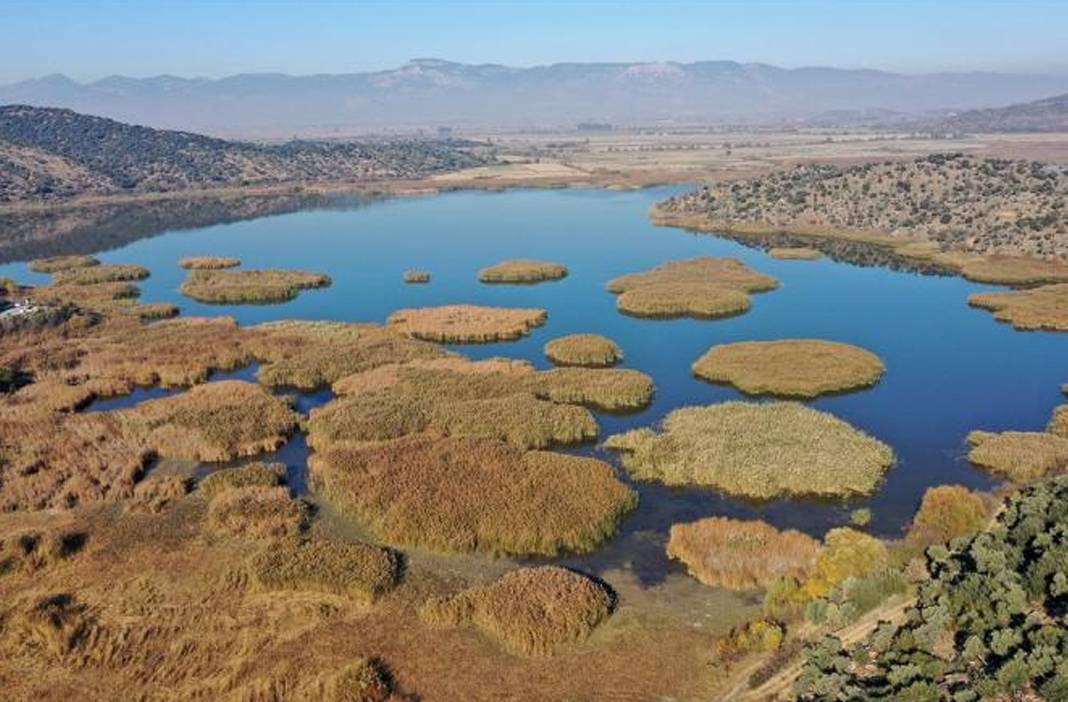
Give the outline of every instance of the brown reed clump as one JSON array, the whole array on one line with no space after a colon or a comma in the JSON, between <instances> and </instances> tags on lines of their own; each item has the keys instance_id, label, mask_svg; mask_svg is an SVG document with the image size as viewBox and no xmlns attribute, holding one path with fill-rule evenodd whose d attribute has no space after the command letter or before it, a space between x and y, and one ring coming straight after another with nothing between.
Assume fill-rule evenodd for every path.
<instances>
[{"instance_id":1,"label":"brown reed clump","mask_svg":"<svg viewBox=\"0 0 1068 702\"><path fill-rule=\"evenodd\" d=\"M83 530L67 528L46 528L38 530L32 529L0 535L0 576L15 571L26 573L34 573L76 556L83 549L89 538L88 534Z\"/></svg>"},{"instance_id":2,"label":"brown reed clump","mask_svg":"<svg viewBox=\"0 0 1068 702\"><path fill-rule=\"evenodd\" d=\"M258 486L263 487L277 487L285 484L286 474L286 464L275 462L255 462L237 467L218 470L203 478L199 483L198 490L205 498L210 500L221 493L246 487Z\"/></svg>"},{"instance_id":3,"label":"brown reed clump","mask_svg":"<svg viewBox=\"0 0 1068 702\"><path fill-rule=\"evenodd\" d=\"M289 386L306 391L334 383L347 376L390 364L403 363L419 359L431 359L443 357L446 353L436 345L403 336L395 331L378 325L323 322L286 321L263 324L247 330L243 346L263 363L256 376L260 382L274 387Z\"/></svg>"},{"instance_id":4,"label":"brown reed clump","mask_svg":"<svg viewBox=\"0 0 1068 702\"><path fill-rule=\"evenodd\" d=\"M286 487L249 486L223 492L211 500L208 511L208 522L213 530L223 534L251 538L275 538L297 536L306 527L309 516L308 506L302 501L291 498Z\"/></svg>"},{"instance_id":5,"label":"brown reed clump","mask_svg":"<svg viewBox=\"0 0 1068 702\"><path fill-rule=\"evenodd\" d=\"M702 283L718 285L719 287L751 293L772 290L778 287L778 282L775 278L755 272L744 263L736 259L701 257L687 260L666 263L644 272L623 276L609 281L606 286L609 292L619 294L648 285L671 283Z\"/></svg>"},{"instance_id":6,"label":"brown reed clump","mask_svg":"<svg viewBox=\"0 0 1068 702\"><path fill-rule=\"evenodd\" d=\"M526 656L551 656L564 647L586 640L597 626L609 617L615 606L615 595L607 586L579 573L555 566L543 566L515 570L488 584L466 589L451 597L430 599L420 610L420 617L430 625L448 627L470 623L511 653Z\"/></svg>"},{"instance_id":7,"label":"brown reed clump","mask_svg":"<svg viewBox=\"0 0 1068 702\"><path fill-rule=\"evenodd\" d=\"M607 411L628 411L644 408L651 402L655 387L651 377L639 371L628 369L594 369L569 367L553 369L536 373L526 379L526 384L535 395L555 402L580 404Z\"/></svg>"},{"instance_id":8,"label":"brown reed clump","mask_svg":"<svg viewBox=\"0 0 1068 702\"><path fill-rule=\"evenodd\" d=\"M326 274L298 271L276 270L213 270L193 269L179 289L183 294L201 302L222 304L273 303L289 301L297 296L301 290L330 286L331 280Z\"/></svg>"},{"instance_id":9,"label":"brown reed clump","mask_svg":"<svg viewBox=\"0 0 1068 702\"><path fill-rule=\"evenodd\" d=\"M325 702L385 702L389 700L393 690L393 683L391 678L378 662L367 658L361 658L343 668L330 678L326 685L323 698Z\"/></svg>"},{"instance_id":10,"label":"brown reed clump","mask_svg":"<svg viewBox=\"0 0 1068 702\"><path fill-rule=\"evenodd\" d=\"M971 447L967 459L974 464L1015 481L1025 482L1038 479L1052 472L1061 470L1068 465L1068 438L1044 432L1018 432L1012 431L997 433L974 431L968 435L967 440Z\"/></svg>"},{"instance_id":11,"label":"brown reed clump","mask_svg":"<svg viewBox=\"0 0 1068 702\"><path fill-rule=\"evenodd\" d=\"M509 384L497 382L502 374L534 374L534 367L528 361L496 357L475 361L459 355L443 355L435 358L417 359L402 363L388 363L367 371L351 374L332 384L332 390L339 396L376 392L394 389L424 391L427 385L444 379L442 390L434 390L434 395L446 393L453 397L487 397L487 395L472 395L468 389L472 383L477 384L480 391L492 392L495 397L503 393L498 391ZM488 384L483 385L481 376L491 379Z\"/></svg>"},{"instance_id":12,"label":"brown reed clump","mask_svg":"<svg viewBox=\"0 0 1068 702\"><path fill-rule=\"evenodd\" d=\"M1045 330L1054 331L1068 331L1068 284L1058 284L1017 291L974 294L967 299L970 306L993 311L996 320L1012 324L1015 329L1023 331Z\"/></svg>"},{"instance_id":13,"label":"brown reed clump","mask_svg":"<svg viewBox=\"0 0 1068 702\"><path fill-rule=\"evenodd\" d=\"M306 540L294 540L273 544L254 556L250 562L252 575L258 585L265 590L306 590L347 596L363 602L371 602L394 587L400 578L401 562L399 554L391 550L369 544L314 537Z\"/></svg>"},{"instance_id":14,"label":"brown reed clump","mask_svg":"<svg viewBox=\"0 0 1068 702\"><path fill-rule=\"evenodd\" d=\"M134 408L116 413L130 429L144 435L146 441L160 455L199 461L222 461L277 450L297 428L300 416L283 400L272 396L260 386L241 381L219 381L196 386L184 393L171 397L147 401Z\"/></svg>"},{"instance_id":15,"label":"brown reed clump","mask_svg":"<svg viewBox=\"0 0 1068 702\"><path fill-rule=\"evenodd\" d=\"M481 269L479 273L479 280L484 283L534 283L561 279L567 276L568 272L566 267L557 263L535 260L517 259L503 261L493 266Z\"/></svg>"},{"instance_id":16,"label":"brown reed clump","mask_svg":"<svg viewBox=\"0 0 1068 702\"><path fill-rule=\"evenodd\" d=\"M762 521L744 521L721 517L710 517L690 523L672 525L667 550L668 556L682 561L694 577L706 585L742 590L761 588L780 578L787 577L803 579L812 568L819 544L815 539L795 530L780 531Z\"/></svg>"},{"instance_id":17,"label":"brown reed clump","mask_svg":"<svg viewBox=\"0 0 1068 702\"><path fill-rule=\"evenodd\" d=\"M208 256L200 256L198 257L186 257L179 260L178 265L184 269L215 270L231 268L239 266L241 262L239 258Z\"/></svg>"},{"instance_id":18,"label":"brown reed clump","mask_svg":"<svg viewBox=\"0 0 1068 702\"><path fill-rule=\"evenodd\" d=\"M1060 283L1068 283L1068 267L1063 262L1046 260L1029 256L1015 256L993 255L966 261L961 268L963 276L971 281L993 284L1027 286Z\"/></svg>"},{"instance_id":19,"label":"brown reed clump","mask_svg":"<svg viewBox=\"0 0 1068 702\"><path fill-rule=\"evenodd\" d=\"M98 265L61 269L52 274L53 283L58 286L67 285L91 285L106 283L143 280L151 274L148 269L138 265L126 264L102 264Z\"/></svg>"},{"instance_id":20,"label":"brown reed clump","mask_svg":"<svg viewBox=\"0 0 1068 702\"><path fill-rule=\"evenodd\" d=\"M920 507L913 520L905 540L911 545L922 548L939 543L947 543L953 539L969 535L983 529L989 521L991 514L990 505L981 495L959 485L942 485L928 488L923 497Z\"/></svg>"},{"instance_id":21,"label":"brown reed clump","mask_svg":"<svg viewBox=\"0 0 1068 702\"><path fill-rule=\"evenodd\" d=\"M743 392L755 395L767 394L786 397L812 398L825 393L841 392L873 386L882 376L886 368L877 356L861 348L847 344L811 339L792 339L772 341L731 343L715 346L693 364L692 369L695 375L706 380L731 384Z\"/></svg>"},{"instance_id":22,"label":"brown reed clump","mask_svg":"<svg viewBox=\"0 0 1068 702\"><path fill-rule=\"evenodd\" d=\"M425 284L431 282L431 275L429 272L420 270L406 270L403 275L403 282L410 284Z\"/></svg>"},{"instance_id":23,"label":"brown reed clump","mask_svg":"<svg viewBox=\"0 0 1068 702\"><path fill-rule=\"evenodd\" d=\"M592 334L574 334L550 340L544 347L544 353L549 360L556 365L563 366L606 367L614 365L622 359L623 355L618 345L612 340L600 335Z\"/></svg>"},{"instance_id":24,"label":"brown reed clump","mask_svg":"<svg viewBox=\"0 0 1068 702\"><path fill-rule=\"evenodd\" d=\"M1068 438L1068 405L1059 405L1055 409L1046 429L1047 432L1055 435Z\"/></svg>"},{"instance_id":25,"label":"brown reed clump","mask_svg":"<svg viewBox=\"0 0 1068 702\"><path fill-rule=\"evenodd\" d=\"M449 553L474 551L499 554L555 556L565 551L589 552L613 534L622 516L636 505L636 494L617 479L610 465L598 460L540 451L525 452L503 442L480 438L415 435L378 443L337 445L312 455L309 465L313 479L326 497L389 543Z\"/></svg>"},{"instance_id":26,"label":"brown reed clump","mask_svg":"<svg viewBox=\"0 0 1068 702\"><path fill-rule=\"evenodd\" d=\"M97 266L100 262L95 257L87 255L66 255L32 260L29 263L29 269L34 272L50 274L70 269Z\"/></svg>"},{"instance_id":27,"label":"brown reed clump","mask_svg":"<svg viewBox=\"0 0 1068 702\"><path fill-rule=\"evenodd\" d=\"M823 256L822 252L816 249L804 247L776 247L769 249L768 254L773 258L783 260L794 260L809 261L821 259Z\"/></svg>"},{"instance_id":28,"label":"brown reed clump","mask_svg":"<svg viewBox=\"0 0 1068 702\"><path fill-rule=\"evenodd\" d=\"M447 305L447 306L397 310L386 321L392 329L415 338L444 343L485 343L513 340L525 335L532 329L546 323L547 311L540 309L503 308L468 305Z\"/></svg>"},{"instance_id":29,"label":"brown reed clump","mask_svg":"<svg viewBox=\"0 0 1068 702\"><path fill-rule=\"evenodd\" d=\"M623 292L617 299L617 310L633 316L656 318L669 318L685 316L712 319L744 314L752 307L749 294L714 283L700 282L680 282L676 283L659 283L644 285Z\"/></svg>"},{"instance_id":30,"label":"brown reed clump","mask_svg":"<svg viewBox=\"0 0 1068 702\"><path fill-rule=\"evenodd\" d=\"M727 493L757 499L807 495L844 496L870 494L894 461L894 453L888 446L831 415L792 402L759 403L729 402L721 404L677 409L667 416L659 433L646 428L611 437L604 446L623 452L623 465L636 479L659 481L669 485L706 485Z\"/></svg>"},{"instance_id":31,"label":"brown reed clump","mask_svg":"<svg viewBox=\"0 0 1068 702\"><path fill-rule=\"evenodd\" d=\"M189 477L178 475L167 475L163 476L151 476L140 482L135 486L132 497L127 504L127 509L136 512L144 512L157 514L187 495L191 492L193 485L193 480Z\"/></svg>"}]
</instances>

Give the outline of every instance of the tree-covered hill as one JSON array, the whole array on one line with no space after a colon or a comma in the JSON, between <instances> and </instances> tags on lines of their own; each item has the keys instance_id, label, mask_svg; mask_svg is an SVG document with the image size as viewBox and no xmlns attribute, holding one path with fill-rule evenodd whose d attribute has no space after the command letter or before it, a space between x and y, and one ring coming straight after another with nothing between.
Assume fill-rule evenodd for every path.
<instances>
[{"instance_id":1,"label":"tree-covered hill","mask_svg":"<svg viewBox=\"0 0 1068 702\"><path fill-rule=\"evenodd\" d=\"M295 141L281 144L233 142L190 133L140 127L62 109L0 105L0 201L96 194L158 192L184 189L322 181L352 182L396 178L415 178L483 163L487 158L470 142L409 140L348 142Z\"/></svg>"}]
</instances>

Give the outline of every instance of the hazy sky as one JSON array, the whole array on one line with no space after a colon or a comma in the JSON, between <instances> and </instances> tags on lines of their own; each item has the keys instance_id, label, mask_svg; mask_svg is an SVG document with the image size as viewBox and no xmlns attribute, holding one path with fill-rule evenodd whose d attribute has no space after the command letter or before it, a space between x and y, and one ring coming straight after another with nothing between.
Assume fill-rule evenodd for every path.
<instances>
[{"instance_id":1,"label":"hazy sky","mask_svg":"<svg viewBox=\"0 0 1068 702\"><path fill-rule=\"evenodd\" d=\"M0 83L59 72L83 81L117 73L134 76L162 74L216 77L240 72L337 73L394 67L413 57L436 57L471 63L500 63L522 66L567 61L631 61L728 59L765 62L783 66L824 65L879 68L910 72L969 69L1068 73L1068 0L966 1L953 0L808 2L801 0L730 2L606 2L439 0L435 2L257 2L189 0L0 0Z\"/></svg>"}]
</instances>

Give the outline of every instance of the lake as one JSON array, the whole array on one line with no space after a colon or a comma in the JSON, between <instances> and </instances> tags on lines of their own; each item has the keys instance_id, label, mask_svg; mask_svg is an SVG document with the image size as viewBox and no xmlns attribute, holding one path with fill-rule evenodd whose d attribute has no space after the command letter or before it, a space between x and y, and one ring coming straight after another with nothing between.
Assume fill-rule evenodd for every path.
<instances>
[{"instance_id":1,"label":"lake","mask_svg":"<svg viewBox=\"0 0 1068 702\"><path fill-rule=\"evenodd\" d=\"M1041 430L1062 398L1060 387L1068 378L1068 338L1054 333L1021 333L966 305L968 294L992 288L952 277L919 274L831 261L780 261L731 240L651 225L648 208L680 189L662 188L628 192L585 190L519 190L499 193L463 192L423 197L331 202L330 206L192 229L174 228L98 254L102 261L147 265L153 275L141 284L143 302L178 302L184 315L231 315L245 325L285 318L381 322L396 308L459 303L546 308L549 322L518 342L453 347L475 358L506 356L527 359L546 369L541 347L552 337L579 332L599 333L614 339L626 353L623 365L652 375L658 387L653 405L643 412L621 416L598 414L603 436L656 423L675 407L744 398L736 390L699 381L690 374L690 364L716 343L806 337L841 341L867 348L883 358L888 372L875 388L810 402L893 446L899 460L872 498L847 501L787 500L756 504L722 496L709 489L673 489L640 483L641 506L624 523L621 535L595 554L563 560L597 572L625 563L652 581L667 567L663 547L670 524L712 515L758 518L820 536L830 527L847 524L851 509L870 506L875 516L869 531L884 537L901 536L927 487L953 483L989 490L997 481L966 463L964 439L970 430ZM732 256L782 281L778 290L753 296L753 310L742 316L720 320L652 320L627 317L615 311L615 297L604 290L606 280L668 261L699 256ZM177 293L185 274L176 264L180 257L197 255L238 256L246 269L274 267L326 272L334 279L331 288L304 292L291 303L260 306L202 305ZM565 280L530 286L485 285L478 282L477 269L508 258L540 258L565 263L571 272ZM290 464L295 484L302 490L306 447L299 437L279 455ZM25 283L48 283L48 277L30 273L22 262L0 265L0 274ZM429 285L406 285L401 276L409 268L430 270L434 278ZM160 393L150 390L98 404L95 409L123 406ZM301 410L329 400L328 392L302 398ZM593 445L574 450L619 462Z\"/></svg>"}]
</instances>

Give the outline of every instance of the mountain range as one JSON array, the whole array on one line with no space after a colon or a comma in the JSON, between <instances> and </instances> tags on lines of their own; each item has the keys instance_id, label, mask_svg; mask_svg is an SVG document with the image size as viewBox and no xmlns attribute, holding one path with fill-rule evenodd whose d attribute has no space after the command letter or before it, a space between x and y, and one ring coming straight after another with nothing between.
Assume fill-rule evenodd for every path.
<instances>
[{"instance_id":1,"label":"mountain range","mask_svg":"<svg viewBox=\"0 0 1068 702\"><path fill-rule=\"evenodd\" d=\"M324 136L436 127L503 128L573 127L580 122L604 122L624 126L782 123L828 113L884 111L918 114L946 110L958 111L1002 106L1068 92L1068 77L980 72L915 74L820 67L786 69L765 64L726 61L639 63L563 63L525 68L491 64L471 65L435 59L417 59L391 70L331 75L245 74L216 79L163 76L144 78L114 76L82 84L59 74L0 86L0 103L60 107L158 128L187 130L223 136L260 137Z\"/></svg>"},{"instance_id":2,"label":"mountain range","mask_svg":"<svg viewBox=\"0 0 1068 702\"><path fill-rule=\"evenodd\" d=\"M947 118L937 123L936 128L942 131L982 133L1007 132L1068 132L1068 93L1048 98L1004 107L970 110Z\"/></svg>"}]
</instances>

